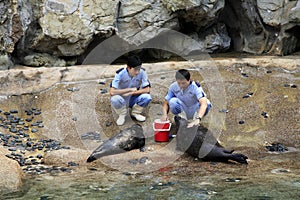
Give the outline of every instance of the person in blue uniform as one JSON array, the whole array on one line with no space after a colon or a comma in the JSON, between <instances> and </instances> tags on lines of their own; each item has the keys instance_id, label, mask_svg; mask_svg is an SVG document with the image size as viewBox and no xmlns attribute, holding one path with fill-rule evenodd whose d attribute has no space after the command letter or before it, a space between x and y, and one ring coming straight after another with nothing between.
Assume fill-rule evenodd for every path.
<instances>
[{"instance_id":1,"label":"person in blue uniform","mask_svg":"<svg viewBox=\"0 0 300 200\"><path fill-rule=\"evenodd\" d=\"M162 122L163 121L169 120L168 115L169 109L173 114L189 120L188 128L193 126L199 125L202 119L209 111L211 107L211 103L207 98L205 93L199 83L191 80L191 76L188 70L184 69L180 69L175 73L176 82L172 83L169 88L163 104L163 114L161 118Z\"/></svg>"},{"instance_id":2,"label":"person in blue uniform","mask_svg":"<svg viewBox=\"0 0 300 200\"><path fill-rule=\"evenodd\" d=\"M144 108L148 106L151 101L150 90L151 85L149 81L145 70L142 67L141 69L142 63L138 56L132 56L128 58L128 59L126 68L122 68L117 71L113 80L110 87L111 103L113 108L118 115L118 118L116 122L119 126L124 124L126 118L127 112L127 108L131 108L131 116L138 121L143 122L146 120L146 117L141 114Z\"/></svg>"}]
</instances>

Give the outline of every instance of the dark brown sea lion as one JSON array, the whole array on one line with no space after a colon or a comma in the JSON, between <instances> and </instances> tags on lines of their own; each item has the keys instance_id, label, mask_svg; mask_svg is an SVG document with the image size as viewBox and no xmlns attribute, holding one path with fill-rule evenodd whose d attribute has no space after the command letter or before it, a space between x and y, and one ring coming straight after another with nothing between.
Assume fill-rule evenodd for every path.
<instances>
[{"instance_id":1,"label":"dark brown sea lion","mask_svg":"<svg viewBox=\"0 0 300 200\"><path fill-rule=\"evenodd\" d=\"M246 164L248 157L242 154L234 153L233 154L233 150L227 150L221 146L217 140L211 132L206 128L202 126L195 126L187 129L187 120L183 119L179 117L175 116L175 122L177 130L177 134L176 138L177 142L177 149L181 151L185 152L193 156L201 159L205 161L213 161L222 162L235 161L239 163Z\"/></svg>"},{"instance_id":2,"label":"dark brown sea lion","mask_svg":"<svg viewBox=\"0 0 300 200\"><path fill-rule=\"evenodd\" d=\"M91 162L104 156L122 153L126 151L129 151L134 149L138 149L144 147L145 143L145 138L144 136L142 127L138 124L134 124L129 128L122 130L114 136L100 145L97 149L94 150L87 160L87 162Z\"/></svg>"}]
</instances>

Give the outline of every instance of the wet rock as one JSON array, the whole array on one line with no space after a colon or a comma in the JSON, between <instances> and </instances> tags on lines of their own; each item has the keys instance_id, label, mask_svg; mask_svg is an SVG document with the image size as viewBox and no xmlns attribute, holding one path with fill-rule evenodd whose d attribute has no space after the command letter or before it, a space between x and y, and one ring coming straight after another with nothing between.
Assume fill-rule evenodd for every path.
<instances>
[{"instance_id":1,"label":"wet rock","mask_svg":"<svg viewBox=\"0 0 300 200\"><path fill-rule=\"evenodd\" d=\"M33 128L32 130L31 128L31 132L34 133L38 132L38 130Z\"/></svg>"},{"instance_id":2,"label":"wet rock","mask_svg":"<svg viewBox=\"0 0 300 200\"><path fill-rule=\"evenodd\" d=\"M148 159L149 158L145 156L139 159L139 163L140 163L143 164L141 163L146 163L146 162Z\"/></svg>"},{"instance_id":3,"label":"wet rock","mask_svg":"<svg viewBox=\"0 0 300 200\"><path fill-rule=\"evenodd\" d=\"M112 125L112 122L106 122L106 127L108 127Z\"/></svg>"},{"instance_id":4,"label":"wet rock","mask_svg":"<svg viewBox=\"0 0 300 200\"><path fill-rule=\"evenodd\" d=\"M226 177L225 182L239 182L243 179L239 178L227 178Z\"/></svg>"},{"instance_id":5,"label":"wet rock","mask_svg":"<svg viewBox=\"0 0 300 200\"><path fill-rule=\"evenodd\" d=\"M93 132L88 132L86 133L81 135L81 139L84 140L96 140L101 141L101 137L99 133Z\"/></svg>"},{"instance_id":6,"label":"wet rock","mask_svg":"<svg viewBox=\"0 0 300 200\"><path fill-rule=\"evenodd\" d=\"M35 175L46 174L55 175L55 174L67 172L68 173L69 173L73 171L69 168L56 166L49 166L38 164L40 165L29 165L23 168L23 172L24 172L28 174Z\"/></svg>"},{"instance_id":7,"label":"wet rock","mask_svg":"<svg viewBox=\"0 0 300 200\"><path fill-rule=\"evenodd\" d=\"M18 113L18 110L14 109L13 109L9 112L12 114L14 114Z\"/></svg>"},{"instance_id":8,"label":"wet rock","mask_svg":"<svg viewBox=\"0 0 300 200\"><path fill-rule=\"evenodd\" d=\"M245 73L241 73L243 77L250 77Z\"/></svg>"},{"instance_id":9,"label":"wet rock","mask_svg":"<svg viewBox=\"0 0 300 200\"><path fill-rule=\"evenodd\" d=\"M139 159L132 159L130 160L127 161L131 164L135 164L134 165L139 163Z\"/></svg>"},{"instance_id":10,"label":"wet rock","mask_svg":"<svg viewBox=\"0 0 300 200\"><path fill-rule=\"evenodd\" d=\"M244 124L246 122L244 120L240 120L239 123L240 124Z\"/></svg>"},{"instance_id":11,"label":"wet rock","mask_svg":"<svg viewBox=\"0 0 300 200\"><path fill-rule=\"evenodd\" d=\"M72 92L79 91L81 89L74 87L70 88L67 88L67 90Z\"/></svg>"},{"instance_id":12,"label":"wet rock","mask_svg":"<svg viewBox=\"0 0 300 200\"><path fill-rule=\"evenodd\" d=\"M297 88L297 85L293 84L284 84L284 88L285 87Z\"/></svg>"},{"instance_id":13,"label":"wet rock","mask_svg":"<svg viewBox=\"0 0 300 200\"><path fill-rule=\"evenodd\" d=\"M145 149L147 148L143 147L141 149L140 147L140 152L145 152L147 150Z\"/></svg>"},{"instance_id":14,"label":"wet rock","mask_svg":"<svg viewBox=\"0 0 300 200\"><path fill-rule=\"evenodd\" d=\"M160 182L156 184L151 186L150 189L151 190L162 190L168 187L175 185L175 183L174 182L170 182L162 183Z\"/></svg>"},{"instance_id":15,"label":"wet rock","mask_svg":"<svg viewBox=\"0 0 300 200\"><path fill-rule=\"evenodd\" d=\"M61 149L54 151L45 152L44 159L44 163L50 165L56 164L57 165L67 164L69 162L74 162L80 164L84 164L89 156L90 152L86 150L80 149L73 148L69 149Z\"/></svg>"},{"instance_id":16,"label":"wet rock","mask_svg":"<svg viewBox=\"0 0 300 200\"><path fill-rule=\"evenodd\" d=\"M266 148L268 151L275 152L284 152L289 150L282 144L278 143L272 143L272 145L268 146L266 146Z\"/></svg>"},{"instance_id":17,"label":"wet rock","mask_svg":"<svg viewBox=\"0 0 300 200\"><path fill-rule=\"evenodd\" d=\"M103 80L99 80L99 84L101 85L105 85L106 84L106 80L104 78Z\"/></svg>"},{"instance_id":18,"label":"wet rock","mask_svg":"<svg viewBox=\"0 0 300 200\"><path fill-rule=\"evenodd\" d=\"M280 169L275 169L271 170L271 173L279 174L284 173L288 173L291 171L289 169L279 168Z\"/></svg>"},{"instance_id":19,"label":"wet rock","mask_svg":"<svg viewBox=\"0 0 300 200\"><path fill-rule=\"evenodd\" d=\"M100 89L100 93L103 94L107 93L109 91L106 89Z\"/></svg>"},{"instance_id":20,"label":"wet rock","mask_svg":"<svg viewBox=\"0 0 300 200\"><path fill-rule=\"evenodd\" d=\"M265 112L263 111L261 114L264 118L268 118L270 116Z\"/></svg>"},{"instance_id":21,"label":"wet rock","mask_svg":"<svg viewBox=\"0 0 300 200\"><path fill-rule=\"evenodd\" d=\"M79 166L79 164L74 162L68 162L68 167L73 166L71 167L78 166Z\"/></svg>"},{"instance_id":22,"label":"wet rock","mask_svg":"<svg viewBox=\"0 0 300 200\"><path fill-rule=\"evenodd\" d=\"M251 92L247 93L247 94L242 97L244 98L248 98L252 96L253 94L253 92Z\"/></svg>"},{"instance_id":23,"label":"wet rock","mask_svg":"<svg viewBox=\"0 0 300 200\"><path fill-rule=\"evenodd\" d=\"M222 109L220 110L219 111L219 112L224 113L228 113L230 111L226 109Z\"/></svg>"},{"instance_id":24,"label":"wet rock","mask_svg":"<svg viewBox=\"0 0 300 200\"><path fill-rule=\"evenodd\" d=\"M20 165L15 161L8 157L4 156L4 155L10 153L2 147L0 145L0 161L1 165L0 170L0 175L1 179L0 184L0 192L1 194L9 192L15 192L21 188L23 175L22 172Z\"/></svg>"}]
</instances>

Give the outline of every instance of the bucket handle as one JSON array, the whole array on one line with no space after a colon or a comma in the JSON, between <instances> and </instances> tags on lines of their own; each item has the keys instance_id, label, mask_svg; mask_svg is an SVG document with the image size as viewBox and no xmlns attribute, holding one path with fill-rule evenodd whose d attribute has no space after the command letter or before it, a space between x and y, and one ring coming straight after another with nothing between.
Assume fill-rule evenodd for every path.
<instances>
[{"instance_id":1,"label":"bucket handle","mask_svg":"<svg viewBox=\"0 0 300 200\"><path fill-rule=\"evenodd\" d=\"M169 123L169 128L167 129L156 129L155 127L155 123L153 123L153 130L156 131L170 131L172 123Z\"/></svg>"}]
</instances>

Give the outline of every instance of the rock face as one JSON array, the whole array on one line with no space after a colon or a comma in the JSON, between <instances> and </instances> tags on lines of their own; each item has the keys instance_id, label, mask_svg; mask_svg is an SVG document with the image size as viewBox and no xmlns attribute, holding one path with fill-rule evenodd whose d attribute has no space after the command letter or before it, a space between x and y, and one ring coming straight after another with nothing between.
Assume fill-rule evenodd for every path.
<instances>
[{"instance_id":1,"label":"rock face","mask_svg":"<svg viewBox=\"0 0 300 200\"><path fill-rule=\"evenodd\" d=\"M0 161L1 165L0 170L0 192L1 194L6 193L17 191L21 187L22 183L22 179L23 175L22 170L18 163L17 162L10 159L4 155L9 154L8 150L4 149L1 145L0 147Z\"/></svg>"},{"instance_id":2,"label":"rock face","mask_svg":"<svg viewBox=\"0 0 300 200\"><path fill-rule=\"evenodd\" d=\"M248 0L245 1L236 1L232 2L228 1L220 18L227 26L230 33L229 34L233 41L233 46L235 50L259 54L267 53L277 55L286 55L295 52L299 47L300 36L295 32L299 31L299 22L300 4L295 1L275 0L277 1L265 0L260 1Z\"/></svg>"},{"instance_id":3,"label":"rock face","mask_svg":"<svg viewBox=\"0 0 300 200\"><path fill-rule=\"evenodd\" d=\"M174 44L179 49L189 49L185 54L195 50L205 51L211 53L233 50L259 54L265 53L279 55L291 54L299 49L299 43L300 3L296 1L275 0L277 1L265 0L260 1L248 0L243 1L215 0L195 0L181 1L175 0L169 1L165 0L159 1L152 0L144 1L140 0L104 1L82 0L47 0L43 1L33 0L14 0L8 1L0 0L0 69L10 68L15 64L19 64L37 67L44 66L62 66L73 65L80 62L97 44L112 36L116 35L128 44L133 44L138 46L162 33L166 28L178 31L196 40L199 44L189 42ZM158 57L167 58L171 55L157 50L147 50L147 54L155 58Z\"/></svg>"}]
</instances>

